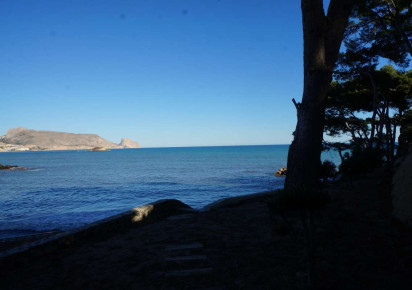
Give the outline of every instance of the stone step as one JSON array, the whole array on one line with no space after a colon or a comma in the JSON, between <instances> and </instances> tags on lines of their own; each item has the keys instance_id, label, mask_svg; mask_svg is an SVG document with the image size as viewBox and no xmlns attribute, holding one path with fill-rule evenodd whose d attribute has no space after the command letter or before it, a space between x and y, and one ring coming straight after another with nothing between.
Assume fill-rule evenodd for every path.
<instances>
[{"instance_id":1,"label":"stone step","mask_svg":"<svg viewBox=\"0 0 412 290\"><path fill-rule=\"evenodd\" d=\"M170 262L177 262L192 261L207 260L207 256L203 255L194 255L192 256L187 256L169 257L165 258L165 261Z\"/></svg>"},{"instance_id":2,"label":"stone step","mask_svg":"<svg viewBox=\"0 0 412 290\"><path fill-rule=\"evenodd\" d=\"M186 250L199 249L203 249L203 244L199 243L193 243L191 244L174 245L170 245L165 248L165 251L173 251Z\"/></svg>"},{"instance_id":3,"label":"stone step","mask_svg":"<svg viewBox=\"0 0 412 290\"><path fill-rule=\"evenodd\" d=\"M59 233L61 233L61 231L47 231L49 232L44 232L31 234L23 235L15 237L5 238L1 238L0 241L0 245L1 243L14 242L25 241L29 241L46 237L58 234Z\"/></svg>"},{"instance_id":4,"label":"stone step","mask_svg":"<svg viewBox=\"0 0 412 290\"><path fill-rule=\"evenodd\" d=\"M180 215L176 215L168 217L166 220L180 220L193 218L193 214L182 214Z\"/></svg>"},{"instance_id":5,"label":"stone step","mask_svg":"<svg viewBox=\"0 0 412 290\"><path fill-rule=\"evenodd\" d=\"M197 213L200 211L192 208L180 208L179 210L180 212L193 213Z\"/></svg>"},{"instance_id":6,"label":"stone step","mask_svg":"<svg viewBox=\"0 0 412 290\"><path fill-rule=\"evenodd\" d=\"M210 268L198 268L200 269L181 270L177 270L169 271L165 273L165 277L183 277L200 275L204 275L210 273L214 269Z\"/></svg>"},{"instance_id":7,"label":"stone step","mask_svg":"<svg viewBox=\"0 0 412 290\"><path fill-rule=\"evenodd\" d=\"M185 256L168 257L164 259L164 265L166 269L173 270L180 270L196 268L201 267L206 267L210 266L210 265L209 261L205 255L189 255Z\"/></svg>"}]
</instances>

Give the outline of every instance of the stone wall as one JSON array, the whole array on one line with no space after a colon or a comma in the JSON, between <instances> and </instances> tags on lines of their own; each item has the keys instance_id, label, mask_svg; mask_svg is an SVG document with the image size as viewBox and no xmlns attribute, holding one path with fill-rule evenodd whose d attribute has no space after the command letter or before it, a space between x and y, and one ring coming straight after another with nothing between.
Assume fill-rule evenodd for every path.
<instances>
[{"instance_id":1,"label":"stone wall","mask_svg":"<svg viewBox=\"0 0 412 290\"><path fill-rule=\"evenodd\" d=\"M0 263L6 259L18 259L18 256L23 254L33 256L46 254L63 247L73 246L76 243L84 240L104 238L111 234L118 232L137 225L158 221L170 216L192 209L187 205L180 201L172 199L166 200L160 200L153 203L134 208L130 210L120 214L106 218L71 231L62 233L17 247L0 253Z\"/></svg>"}]
</instances>

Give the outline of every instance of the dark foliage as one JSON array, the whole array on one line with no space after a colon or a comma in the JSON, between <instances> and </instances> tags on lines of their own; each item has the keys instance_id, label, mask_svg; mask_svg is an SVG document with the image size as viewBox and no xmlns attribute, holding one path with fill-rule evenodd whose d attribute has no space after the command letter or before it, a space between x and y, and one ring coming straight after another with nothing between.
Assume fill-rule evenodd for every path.
<instances>
[{"instance_id":1,"label":"dark foliage","mask_svg":"<svg viewBox=\"0 0 412 290\"><path fill-rule=\"evenodd\" d=\"M339 143L330 143L325 147L338 149L343 163L341 168L347 172L358 172L370 167L374 162L371 153L375 147L385 161L391 164L394 160L395 145L398 130L405 132L407 127L407 113L411 106L412 98L412 70L408 71L412 50L412 6L410 0L393 0L389 1L375 0L358 1L351 15L349 26L345 32L344 45L344 51L340 55L334 73L334 80L327 98L325 120L325 133L330 137L350 136L350 149L354 151L351 158L344 161L342 157L342 152L345 148ZM407 138L404 133L399 140L401 151L407 150ZM392 64L377 69L383 57ZM366 165L362 164L361 154L365 154Z\"/></svg>"},{"instance_id":2,"label":"dark foliage","mask_svg":"<svg viewBox=\"0 0 412 290\"><path fill-rule=\"evenodd\" d=\"M356 71L352 69L353 77L333 82L328 97L326 104L325 125L324 129L326 134L331 137L350 136L349 147L340 142L335 143L329 142L324 144L325 149L335 148L342 156L342 151L349 149L366 152L376 148L388 163L393 162L394 158L396 138L400 125L405 132L405 125L412 100L412 71L405 72L400 70L396 70L393 66L387 65L378 70L368 71Z\"/></svg>"},{"instance_id":3,"label":"dark foliage","mask_svg":"<svg viewBox=\"0 0 412 290\"><path fill-rule=\"evenodd\" d=\"M379 150L372 148L371 149L361 150L356 150L358 149L353 150L352 155L347 154L342 162L339 167L339 171L344 174L363 174L369 172L377 167L383 163L382 154Z\"/></svg>"},{"instance_id":4,"label":"dark foliage","mask_svg":"<svg viewBox=\"0 0 412 290\"><path fill-rule=\"evenodd\" d=\"M368 63L372 64L377 62L377 57L385 58L390 60L398 66L407 67L409 63L412 50L412 45L411 41L412 37L412 6L410 0L363 0L358 2L353 11L350 23L346 31L345 46L348 47L349 55L353 60L360 60L362 64ZM354 65L359 64L354 61Z\"/></svg>"},{"instance_id":5,"label":"dark foliage","mask_svg":"<svg viewBox=\"0 0 412 290\"><path fill-rule=\"evenodd\" d=\"M336 176L337 170L336 164L329 160L325 160L322 164L320 170L320 177L323 178L328 178Z\"/></svg>"}]
</instances>

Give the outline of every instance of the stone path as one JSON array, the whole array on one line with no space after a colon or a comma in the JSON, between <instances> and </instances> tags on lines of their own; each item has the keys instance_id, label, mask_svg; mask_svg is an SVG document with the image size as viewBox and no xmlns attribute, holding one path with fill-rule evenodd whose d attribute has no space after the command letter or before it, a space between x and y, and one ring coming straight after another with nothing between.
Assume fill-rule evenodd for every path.
<instances>
[{"instance_id":1,"label":"stone path","mask_svg":"<svg viewBox=\"0 0 412 290\"><path fill-rule=\"evenodd\" d=\"M199 236L194 225L197 217L194 213L191 214L184 214L168 217L170 227L169 235L160 254L162 258L159 271L155 272L154 276L161 280L161 289L188 289L192 286L199 285L199 279L205 281L201 284L202 289L205 288L213 289L214 285L213 280L208 277L213 273L213 267L205 251L205 246L203 242L199 241Z\"/></svg>"}]
</instances>

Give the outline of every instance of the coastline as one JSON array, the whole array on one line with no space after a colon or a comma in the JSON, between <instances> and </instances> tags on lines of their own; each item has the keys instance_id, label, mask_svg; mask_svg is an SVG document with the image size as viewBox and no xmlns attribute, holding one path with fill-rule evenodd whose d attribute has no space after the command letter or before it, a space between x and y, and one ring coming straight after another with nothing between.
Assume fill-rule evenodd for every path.
<instances>
[{"instance_id":1,"label":"coastline","mask_svg":"<svg viewBox=\"0 0 412 290\"><path fill-rule=\"evenodd\" d=\"M0 160L6 164L19 165L29 169L24 172L0 172L4 181L3 194L0 203L8 213L4 220L3 230L69 230L81 224L86 224L129 209L134 206L166 198L174 198L182 201L197 209L223 197L260 192L281 187L283 180L273 177L272 167L277 167L276 163L282 163L287 146L251 147L211 147L204 150L200 148L178 149L115 150L100 154L86 151L78 151L35 152L18 154L14 153L1 155ZM248 160L252 156L261 157L264 153L266 158L258 160L251 166ZM4 237L15 235L4 232ZM219 174L224 171L230 174ZM15 184L22 184L17 188ZM236 159L232 158L236 153Z\"/></svg>"},{"instance_id":2,"label":"coastline","mask_svg":"<svg viewBox=\"0 0 412 290\"><path fill-rule=\"evenodd\" d=\"M54 152L73 151L89 151L94 148L92 147L82 147L82 148L62 149L55 149L48 148L48 149L24 150L14 150L8 151L4 150L0 150L0 154L3 153L14 153L33 152ZM106 151L116 150L135 149L142 149L139 147L135 147L137 148L106 148L108 149L103 151ZM100 152L102 151L98 151L96 152Z\"/></svg>"},{"instance_id":3,"label":"coastline","mask_svg":"<svg viewBox=\"0 0 412 290\"><path fill-rule=\"evenodd\" d=\"M68 231L48 231L14 237L0 239L0 260L18 254L20 254L38 247L43 247L47 248L55 244L63 244L67 245L77 240L86 238L99 232L114 231L114 232L120 228L127 228L137 223L155 222L173 215L177 215L183 212L203 212L229 206L234 206L254 199L271 197L273 192L269 191L219 199L199 209L194 209L179 200L168 199L164 200L158 200L151 203L139 206L118 214L104 218ZM156 207L156 211L152 210Z\"/></svg>"},{"instance_id":4,"label":"coastline","mask_svg":"<svg viewBox=\"0 0 412 290\"><path fill-rule=\"evenodd\" d=\"M199 146L184 146L162 147L135 147L131 148L127 147L128 148L119 147L111 148L107 148L108 150L107 151L115 150L132 149L176 149L199 148L214 148L237 147L261 147L280 146L284 147L285 146L289 146L290 144L263 144L258 145L221 145ZM93 149L93 147L83 147L85 148L75 149L49 149L27 150L23 150L5 151L0 149L0 153L11 153L32 152L52 152L57 151L55 152L68 151L87 151L91 149Z\"/></svg>"}]
</instances>

